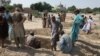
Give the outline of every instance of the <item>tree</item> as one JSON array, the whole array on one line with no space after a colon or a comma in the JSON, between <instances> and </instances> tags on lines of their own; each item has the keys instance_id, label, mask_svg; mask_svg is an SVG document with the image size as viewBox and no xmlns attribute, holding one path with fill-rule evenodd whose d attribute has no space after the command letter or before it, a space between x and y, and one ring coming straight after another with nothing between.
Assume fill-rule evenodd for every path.
<instances>
[{"instance_id":1,"label":"tree","mask_svg":"<svg viewBox=\"0 0 100 56\"><path fill-rule=\"evenodd\" d=\"M67 11L74 12L76 9L77 8L73 5L74 6L68 7Z\"/></svg>"},{"instance_id":2,"label":"tree","mask_svg":"<svg viewBox=\"0 0 100 56\"><path fill-rule=\"evenodd\" d=\"M51 11L52 7L51 5L45 2L37 2L39 3L31 4L30 8L33 10L43 11L46 10Z\"/></svg>"},{"instance_id":3,"label":"tree","mask_svg":"<svg viewBox=\"0 0 100 56\"><path fill-rule=\"evenodd\" d=\"M94 7L93 12L99 12L100 14L100 8L95 8Z\"/></svg>"},{"instance_id":4,"label":"tree","mask_svg":"<svg viewBox=\"0 0 100 56\"><path fill-rule=\"evenodd\" d=\"M17 8L23 9L23 8L22 4L13 4L14 7L19 7Z\"/></svg>"},{"instance_id":5,"label":"tree","mask_svg":"<svg viewBox=\"0 0 100 56\"><path fill-rule=\"evenodd\" d=\"M14 7L11 5L10 4L11 0L2 0L2 4L3 2L5 9L6 7L6 10L12 11Z\"/></svg>"},{"instance_id":6,"label":"tree","mask_svg":"<svg viewBox=\"0 0 100 56\"><path fill-rule=\"evenodd\" d=\"M30 7L33 11L35 8L34 9L34 4L31 4Z\"/></svg>"},{"instance_id":7,"label":"tree","mask_svg":"<svg viewBox=\"0 0 100 56\"><path fill-rule=\"evenodd\" d=\"M92 9L88 7L84 9L84 12L87 13L92 13Z\"/></svg>"},{"instance_id":8,"label":"tree","mask_svg":"<svg viewBox=\"0 0 100 56\"><path fill-rule=\"evenodd\" d=\"M51 11L53 7L49 4L45 2L44 2L43 6L44 8L42 9L46 10Z\"/></svg>"},{"instance_id":9,"label":"tree","mask_svg":"<svg viewBox=\"0 0 100 56\"><path fill-rule=\"evenodd\" d=\"M6 9L7 10L11 11L15 8L13 6L9 5L5 5L4 6Z\"/></svg>"}]
</instances>

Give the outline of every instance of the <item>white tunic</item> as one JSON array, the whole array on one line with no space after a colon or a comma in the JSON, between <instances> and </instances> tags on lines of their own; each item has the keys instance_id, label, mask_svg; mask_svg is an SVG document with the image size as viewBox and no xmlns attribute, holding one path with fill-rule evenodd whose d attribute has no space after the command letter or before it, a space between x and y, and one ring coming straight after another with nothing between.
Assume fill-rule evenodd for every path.
<instances>
[{"instance_id":1,"label":"white tunic","mask_svg":"<svg viewBox=\"0 0 100 56\"><path fill-rule=\"evenodd\" d=\"M29 35L26 39L26 44L29 45L29 44L31 41L31 40L35 39L35 37L31 35Z\"/></svg>"},{"instance_id":2,"label":"white tunic","mask_svg":"<svg viewBox=\"0 0 100 56\"><path fill-rule=\"evenodd\" d=\"M86 24L84 26L82 30L83 30L87 31L91 29L92 24L94 24L93 20L89 19L88 19Z\"/></svg>"}]
</instances>

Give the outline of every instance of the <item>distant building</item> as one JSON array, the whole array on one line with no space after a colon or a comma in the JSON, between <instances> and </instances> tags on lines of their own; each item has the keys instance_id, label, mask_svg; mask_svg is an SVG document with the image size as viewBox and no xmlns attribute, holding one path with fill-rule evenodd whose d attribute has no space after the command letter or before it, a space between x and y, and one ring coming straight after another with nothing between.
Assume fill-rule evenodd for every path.
<instances>
[{"instance_id":1,"label":"distant building","mask_svg":"<svg viewBox=\"0 0 100 56\"><path fill-rule=\"evenodd\" d=\"M0 6L5 6L3 5L8 4L12 1L10 0L0 0Z\"/></svg>"},{"instance_id":2,"label":"distant building","mask_svg":"<svg viewBox=\"0 0 100 56\"><path fill-rule=\"evenodd\" d=\"M56 10L60 12L66 11L66 7L65 7L60 3L59 5L53 8L53 10Z\"/></svg>"},{"instance_id":3,"label":"distant building","mask_svg":"<svg viewBox=\"0 0 100 56\"><path fill-rule=\"evenodd\" d=\"M23 8L24 13L32 13L34 11L30 8Z\"/></svg>"},{"instance_id":4,"label":"distant building","mask_svg":"<svg viewBox=\"0 0 100 56\"><path fill-rule=\"evenodd\" d=\"M59 6L58 4L58 9L62 11L65 11L66 10L66 6L65 8L61 3Z\"/></svg>"}]
</instances>

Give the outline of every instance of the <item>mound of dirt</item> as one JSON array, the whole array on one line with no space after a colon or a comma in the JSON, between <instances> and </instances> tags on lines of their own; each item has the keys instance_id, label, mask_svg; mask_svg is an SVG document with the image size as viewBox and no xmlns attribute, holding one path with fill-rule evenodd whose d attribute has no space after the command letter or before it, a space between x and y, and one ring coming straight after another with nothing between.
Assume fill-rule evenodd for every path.
<instances>
[{"instance_id":1,"label":"mound of dirt","mask_svg":"<svg viewBox=\"0 0 100 56\"><path fill-rule=\"evenodd\" d=\"M29 34L31 32L29 31L33 31L36 35L41 35L50 36L51 34L51 30L48 28L44 28L42 29L38 29L30 30L26 30L26 34Z\"/></svg>"}]
</instances>

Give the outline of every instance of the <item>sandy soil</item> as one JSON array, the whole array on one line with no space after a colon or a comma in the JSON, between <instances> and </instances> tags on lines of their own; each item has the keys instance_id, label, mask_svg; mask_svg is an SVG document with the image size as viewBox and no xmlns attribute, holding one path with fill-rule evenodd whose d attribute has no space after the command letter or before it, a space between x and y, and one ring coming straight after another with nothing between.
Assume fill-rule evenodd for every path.
<instances>
[{"instance_id":1,"label":"sandy soil","mask_svg":"<svg viewBox=\"0 0 100 56\"><path fill-rule=\"evenodd\" d=\"M0 56L100 56L100 26L99 28L100 24L98 23L100 23L99 19L99 15L97 15L93 16L92 14L88 14L87 16L91 15L92 16L95 18L96 19L94 19L97 25L96 28L94 25L92 33L93 31L93 33L88 35L86 34L82 31L80 31L79 38L79 39L76 43L76 44L71 53L65 53L65 54L60 51L59 49L55 52L56 51L51 51L50 48L50 37L51 39L50 34L50 30L49 28L43 29L42 26L42 22L41 18L33 18L33 21L31 22L27 20L25 21L24 26L26 30L26 33L29 33L29 31L34 31L36 35L34 35L40 39L42 44L42 48L38 49L34 49L30 47L21 48L19 49L14 46L14 44L10 45L7 45L7 47L3 49L1 47L0 50ZM67 14L66 21L64 24L63 22L64 30L67 34L70 34L72 22L73 21L72 18L73 15L71 14Z\"/></svg>"}]
</instances>

